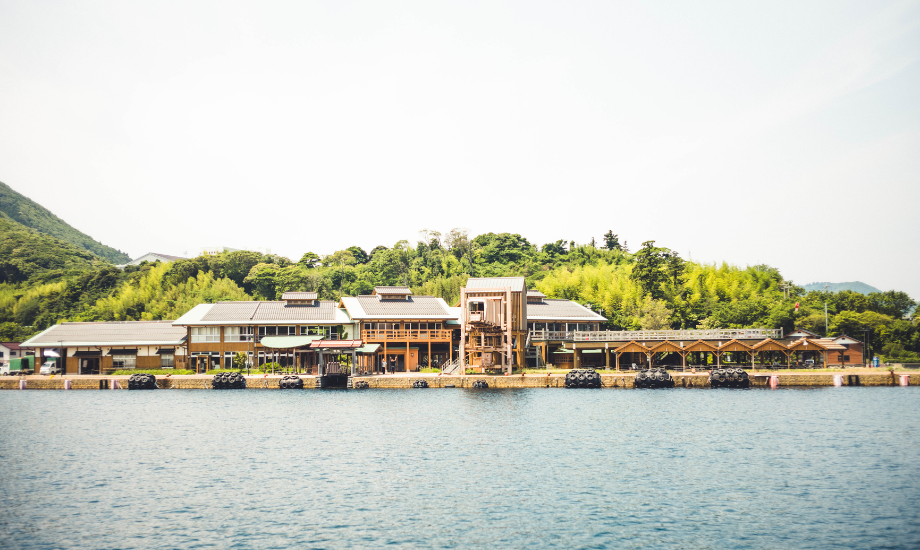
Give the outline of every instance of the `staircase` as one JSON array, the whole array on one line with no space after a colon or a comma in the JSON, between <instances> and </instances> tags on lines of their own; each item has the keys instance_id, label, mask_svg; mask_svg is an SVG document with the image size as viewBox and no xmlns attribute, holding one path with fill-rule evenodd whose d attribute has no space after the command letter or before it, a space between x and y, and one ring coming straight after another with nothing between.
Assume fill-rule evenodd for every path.
<instances>
[{"instance_id":1,"label":"staircase","mask_svg":"<svg viewBox=\"0 0 920 550\"><path fill-rule=\"evenodd\" d=\"M447 375L454 374L459 371L461 366L460 359L458 358L441 366L442 367L442 373Z\"/></svg>"}]
</instances>

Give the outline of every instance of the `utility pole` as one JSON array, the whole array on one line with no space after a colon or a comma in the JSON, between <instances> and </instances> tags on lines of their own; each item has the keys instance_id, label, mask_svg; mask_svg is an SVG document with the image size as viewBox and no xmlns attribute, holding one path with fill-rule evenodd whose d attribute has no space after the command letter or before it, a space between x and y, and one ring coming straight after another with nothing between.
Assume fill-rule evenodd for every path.
<instances>
[{"instance_id":1,"label":"utility pole","mask_svg":"<svg viewBox=\"0 0 920 550\"><path fill-rule=\"evenodd\" d=\"M789 288L791 288L791 285L786 283L779 285L782 290L783 290L784 294L784 300L789 298L788 297L787 293Z\"/></svg>"},{"instance_id":2,"label":"utility pole","mask_svg":"<svg viewBox=\"0 0 920 550\"><path fill-rule=\"evenodd\" d=\"M827 290L828 286L826 283L823 287L824 295L824 302L825 324L825 337L829 336L828 335L828 324L827 301Z\"/></svg>"}]
</instances>

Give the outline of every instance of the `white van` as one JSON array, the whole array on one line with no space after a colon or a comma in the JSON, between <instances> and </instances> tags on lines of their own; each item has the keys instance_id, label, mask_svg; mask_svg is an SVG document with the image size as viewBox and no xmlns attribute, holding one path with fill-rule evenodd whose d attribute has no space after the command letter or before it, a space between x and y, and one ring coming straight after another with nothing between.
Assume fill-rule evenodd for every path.
<instances>
[{"instance_id":1,"label":"white van","mask_svg":"<svg viewBox=\"0 0 920 550\"><path fill-rule=\"evenodd\" d=\"M39 370L39 374L43 375L60 374L61 370L56 361L49 360L43 363Z\"/></svg>"}]
</instances>

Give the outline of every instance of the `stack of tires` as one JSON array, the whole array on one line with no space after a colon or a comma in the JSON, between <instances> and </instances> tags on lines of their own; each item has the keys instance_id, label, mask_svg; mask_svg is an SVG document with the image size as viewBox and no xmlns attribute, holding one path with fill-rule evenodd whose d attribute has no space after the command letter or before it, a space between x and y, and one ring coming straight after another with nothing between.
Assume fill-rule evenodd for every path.
<instances>
[{"instance_id":1,"label":"stack of tires","mask_svg":"<svg viewBox=\"0 0 920 550\"><path fill-rule=\"evenodd\" d=\"M353 385L354 390L355 389L368 389L370 384L366 381L355 381Z\"/></svg>"},{"instance_id":2,"label":"stack of tires","mask_svg":"<svg viewBox=\"0 0 920 550\"><path fill-rule=\"evenodd\" d=\"M130 376L128 383L128 390L140 390L157 389L156 380L155 376L148 374L137 373Z\"/></svg>"},{"instance_id":3,"label":"stack of tires","mask_svg":"<svg viewBox=\"0 0 920 550\"><path fill-rule=\"evenodd\" d=\"M280 389L303 389L304 385L303 380L299 376L291 375L283 376L279 383Z\"/></svg>"},{"instance_id":4,"label":"stack of tires","mask_svg":"<svg viewBox=\"0 0 920 550\"><path fill-rule=\"evenodd\" d=\"M674 386L674 380L664 368L643 369L635 376L635 388L669 388Z\"/></svg>"},{"instance_id":5,"label":"stack of tires","mask_svg":"<svg viewBox=\"0 0 920 550\"><path fill-rule=\"evenodd\" d=\"M567 373L565 379L565 388L601 388L601 379L599 374L593 369L576 369Z\"/></svg>"},{"instance_id":6,"label":"stack of tires","mask_svg":"<svg viewBox=\"0 0 920 550\"><path fill-rule=\"evenodd\" d=\"M477 380L472 383L472 388L477 389L488 389L489 387L489 383L484 380Z\"/></svg>"},{"instance_id":7,"label":"stack of tires","mask_svg":"<svg viewBox=\"0 0 920 550\"><path fill-rule=\"evenodd\" d=\"M719 387L740 388L744 388L749 387L750 382L749 377L747 372L740 368L722 368L712 370L709 380L710 386L715 388Z\"/></svg>"},{"instance_id":8,"label":"stack of tires","mask_svg":"<svg viewBox=\"0 0 920 550\"><path fill-rule=\"evenodd\" d=\"M417 380L413 382L413 386L412 387L417 389L420 388L428 388L429 386L427 381L423 380Z\"/></svg>"},{"instance_id":9,"label":"stack of tires","mask_svg":"<svg viewBox=\"0 0 920 550\"><path fill-rule=\"evenodd\" d=\"M234 372L225 373L219 373L213 377L211 385L212 389L246 389L246 380L240 373Z\"/></svg>"}]
</instances>

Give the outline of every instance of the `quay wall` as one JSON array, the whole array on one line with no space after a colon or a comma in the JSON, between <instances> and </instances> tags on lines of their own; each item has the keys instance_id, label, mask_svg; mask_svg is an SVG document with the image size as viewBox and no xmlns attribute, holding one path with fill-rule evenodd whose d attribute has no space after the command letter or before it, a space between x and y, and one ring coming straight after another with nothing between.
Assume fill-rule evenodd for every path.
<instances>
[{"instance_id":1,"label":"quay wall","mask_svg":"<svg viewBox=\"0 0 920 550\"><path fill-rule=\"evenodd\" d=\"M410 389L415 381L425 380L431 388L471 388L477 380L485 380L491 388L501 389L524 388L564 388L564 374L511 376L466 375L460 376L367 376L355 378L355 381L367 382L369 388L390 389ZM128 376L104 376L90 377L78 376L52 377L34 376L20 377L0 377L0 390L15 390L20 388L20 380L25 379L27 390L64 390L65 380L70 380L72 390L100 390L100 382L105 389L110 389L112 379L117 381L120 389L127 389ZM881 372L852 374L841 373L843 386L898 386L901 374L908 374L910 386L920 385L920 373L898 373ZM833 386L835 373L786 373L777 375L779 387L804 387ZM157 377L157 384L159 389L211 389L211 376L176 376L172 377ZM695 388L709 387L708 374L671 373L676 387ZM635 374L609 374L601 371L602 388L630 389L634 387ZM247 376L247 389L278 389L281 378L277 376ZM769 387L771 374L754 373L749 375L752 387ZM304 389L316 389L317 377L303 375Z\"/></svg>"}]
</instances>

